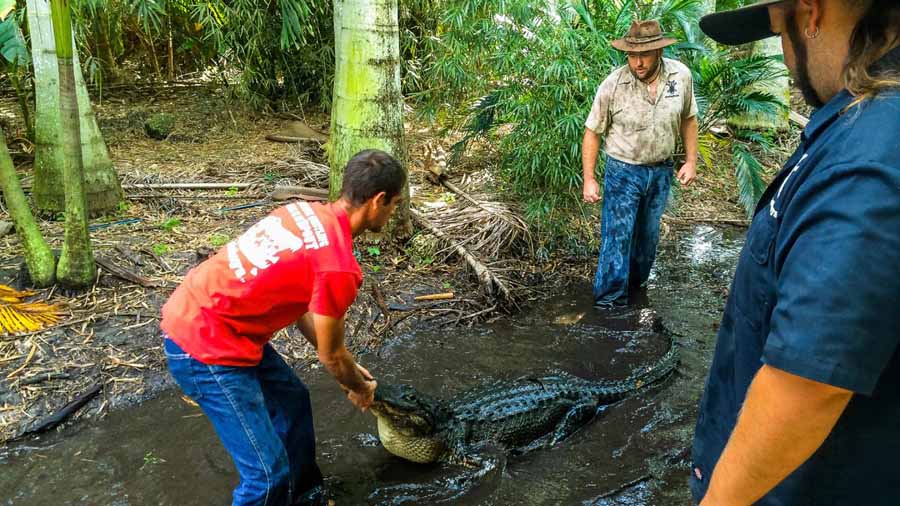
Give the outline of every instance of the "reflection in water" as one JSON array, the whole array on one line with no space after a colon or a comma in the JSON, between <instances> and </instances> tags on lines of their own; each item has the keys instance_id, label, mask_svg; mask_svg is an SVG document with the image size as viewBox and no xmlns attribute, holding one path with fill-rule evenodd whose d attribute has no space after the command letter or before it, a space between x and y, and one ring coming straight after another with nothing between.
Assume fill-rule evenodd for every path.
<instances>
[{"instance_id":1,"label":"reflection in water","mask_svg":"<svg viewBox=\"0 0 900 506\"><path fill-rule=\"evenodd\" d=\"M679 242L663 242L655 275L643 302L636 307L599 311L591 307L589 284L574 287L572 293L552 299L506 321L471 329L428 330L394 339L378 352L360 359L380 381L409 384L447 398L482 381L561 370L586 378L624 378L637 367L651 363L663 354L668 341L658 332L660 316L686 344L676 378L609 407L593 422L555 447L476 467L413 464L388 454L377 442L374 416L357 412L325 372L317 368L299 372L312 394L320 462L336 505L380 504L411 504L416 495L435 494L430 501L452 498L451 504L489 505L624 504L687 504L686 468L678 467L690 439L696 408L722 303L720 282L733 267L741 239L707 227L698 227ZM229 458L202 414L172 391L133 409L113 413L101 420L0 450L0 505L195 505L228 504L237 478ZM675 490L660 490L660 483L674 483Z\"/></svg>"}]
</instances>

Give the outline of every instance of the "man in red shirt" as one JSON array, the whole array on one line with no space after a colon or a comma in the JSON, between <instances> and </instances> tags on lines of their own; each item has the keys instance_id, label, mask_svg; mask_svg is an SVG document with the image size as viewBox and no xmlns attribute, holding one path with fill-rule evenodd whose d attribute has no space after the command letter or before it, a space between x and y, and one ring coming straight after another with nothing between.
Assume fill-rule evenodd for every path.
<instances>
[{"instance_id":1,"label":"man in red shirt","mask_svg":"<svg viewBox=\"0 0 900 506\"><path fill-rule=\"evenodd\" d=\"M356 362L344 345L344 317L363 279L352 249L352 238L368 230L379 231L387 222L400 199L406 176L400 164L387 153L368 149L351 158L345 170L340 198L331 204L291 203L272 212L200 265L191 270L163 307L161 325L169 371L186 395L195 400L209 418L225 448L230 452L241 479L233 494L233 505L272 505L319 504L322 500L322 476L315 459L315 438L308 390L268 342L275 332L296 322L303 335L317 350L319 360L345 390L351 402L365 412L372 401L377 381Z\"/></svg>"}]
</instances>

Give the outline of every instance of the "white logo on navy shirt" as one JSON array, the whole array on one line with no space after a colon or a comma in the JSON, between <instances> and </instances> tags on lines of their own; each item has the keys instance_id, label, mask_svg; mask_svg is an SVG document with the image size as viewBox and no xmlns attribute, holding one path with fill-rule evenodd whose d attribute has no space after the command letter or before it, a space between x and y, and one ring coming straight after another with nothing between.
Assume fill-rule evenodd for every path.
<instances>
[{"instance_id":1,"label":"white logo on navy shirt","mask_svg":"<svg viewBox=\"0 0 900 506\"><path fill-rule=\"evenodd\" d=\"M808 154L805 153L797 163L790 173L785 177L780 186L778 191L774 197L770 200L769 209L769 213L772 218L778 219L778 211L776 208L776 201L780 196L787 182L790 178L800 167L803 161L807 158Z\"/></svg>"}]
</instances>

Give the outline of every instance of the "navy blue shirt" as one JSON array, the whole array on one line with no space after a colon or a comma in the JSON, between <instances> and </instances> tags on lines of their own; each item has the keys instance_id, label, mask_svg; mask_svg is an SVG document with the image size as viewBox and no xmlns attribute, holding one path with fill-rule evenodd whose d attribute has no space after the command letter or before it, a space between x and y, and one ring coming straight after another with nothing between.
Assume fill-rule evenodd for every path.
<instances>
[{"instance_id":1,"label":"navy blue shirt","mask_svg":"<svg viewBox=\"0 0 900 506\"><path fill-rule=\"evenodd\" d=\"M846 109L853 99L845 90L813 114L802 136L802 143L763 195L749 229L718 335L714 357L700 406L693 447L693 461L703 478L691 477L691 490L697 502L704 496L711 474L728 440L753 377L763 364L809 379L856 392L836 426L813 456L756 504L761 505L900 505L900 288L900 88ZM895 50L880 62L900 69L900 49Z\"/></svg>"}]
</instances>

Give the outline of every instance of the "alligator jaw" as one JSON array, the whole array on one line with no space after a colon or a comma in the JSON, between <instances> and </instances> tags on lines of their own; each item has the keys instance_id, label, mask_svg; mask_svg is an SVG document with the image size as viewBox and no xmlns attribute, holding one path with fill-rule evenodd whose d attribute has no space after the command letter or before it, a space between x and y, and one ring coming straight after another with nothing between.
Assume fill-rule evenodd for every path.
<instances>
[{"instance_id":1,"label":"alligator jaw","mask_svg":"<svg viewBox=\"0 0 900 506\"><path fill-rule=\"evenodd\" d=\"M436 461L441 457L445 449L444 444L435 437L419 437L404 434L396 430L386 418L376 415L379 439L386 450L399 457L418 463L428 463Z\"/></svg>"}]
</instances>

